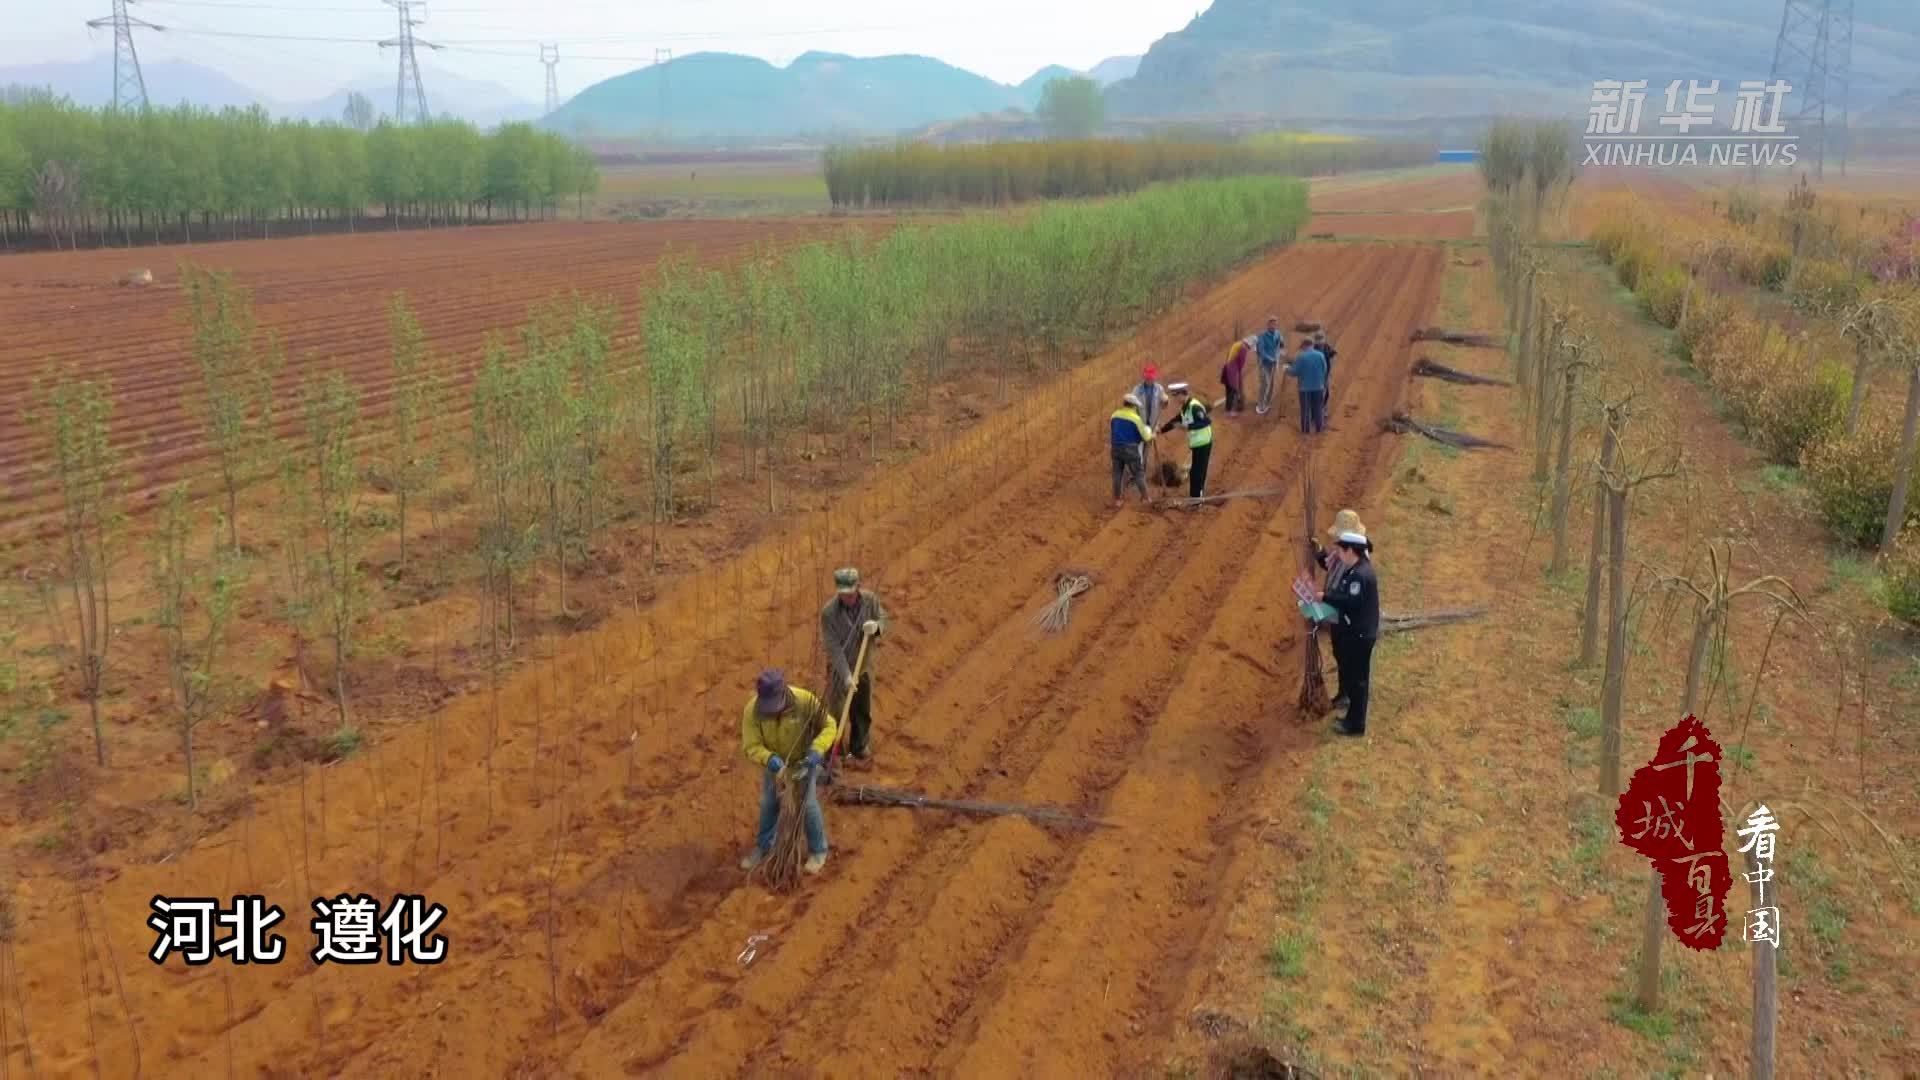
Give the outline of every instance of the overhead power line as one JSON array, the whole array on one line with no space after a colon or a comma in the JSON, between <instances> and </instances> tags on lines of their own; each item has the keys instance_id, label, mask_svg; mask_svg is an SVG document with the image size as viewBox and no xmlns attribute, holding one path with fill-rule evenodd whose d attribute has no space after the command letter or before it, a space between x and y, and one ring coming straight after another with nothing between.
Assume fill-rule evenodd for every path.
<instances>
[{"instance_id":1,"label":"overhead power line","mask_svg":"<svg viewBox=\"0 0 1920 1080\"><path fill-rule=\"evenodd\" d=\"M1797 96L1796 135L1817 132L1814 154L1814 175L1822 177L1829 148L1838 150L1843 174L1849 145L1849 98L1854 17L1854 0L1786 0L1769 81L1787 80Z\"/></svg>"},{"instance_id":2,"label":"overhead power line","mask_svg":"<svg viewBox=\"0 0 1920 1080\"><path fill-rule=\"evenodd\" d=\"M148 97L132 32L134 27L160 31L164 28L130 16L127 5L135 0L113 0L112 15L89 20L86 26L97 29L111 24L115 35L113 108L125 112L145 111L148 107Z\"/></svg>"},{"instance_id":3,"label":"overhead power line","mask_svg":"<svg viewBox=\"0 0 1920 1080\"><path fill-rule=\"evenodd\" d=\"M557 76L557 67L559 60L559 50L557 46L541 45L540 58L546 70L545 99L545 114L550 115L557 110L559 103Z\"/></svg>"},{"instance_id":4,"label":"overhead power line","mask_svg":"<svg viewBox=\"0 0 1920 1080\"><path fill-rule=\"evenodd\" d=\"M395 123L407 123L409 94L411 89L415 118L418 123L427 124L431 119L415 49L421 45L434 50L440 46L420 40L414 35L414 27L424 20L414 18L412 12L415 0L384 0L398 13L398 35L394 38L378 42L381 48L394 47L398 54L398 70L396 88Z\"/></svg>"}]
</instances>

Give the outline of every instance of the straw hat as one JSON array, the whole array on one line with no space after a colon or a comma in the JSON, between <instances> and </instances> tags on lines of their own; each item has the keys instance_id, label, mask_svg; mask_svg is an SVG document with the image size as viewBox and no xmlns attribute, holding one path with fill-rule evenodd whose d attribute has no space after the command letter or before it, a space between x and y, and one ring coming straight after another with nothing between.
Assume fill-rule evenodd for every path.
<instances>
[{"instance_id":1,"label":"straw hat","mask_svg":"<svg viewBox=\"0 0 1920 1080\"><path fill-rule=\"evenodd\" d=\"M1332 525L1327 531L1328 535L1338 540L1342 539L1343 534L1355 534L1365 540L1366 530L1356 512L1350 509L1342 509L1337 514Z\"/></svg>"}]
</instances>

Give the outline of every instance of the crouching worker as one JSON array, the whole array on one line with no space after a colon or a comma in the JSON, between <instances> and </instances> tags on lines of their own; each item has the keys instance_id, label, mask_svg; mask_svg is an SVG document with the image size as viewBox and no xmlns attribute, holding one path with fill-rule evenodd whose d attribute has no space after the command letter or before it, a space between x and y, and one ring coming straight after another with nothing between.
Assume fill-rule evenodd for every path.
<instances>
[{"instance_id":1,"label":"crouching worker","mask_svg":"<svg viewBox=\"0 0 1920 1080\"><path fill-rule=\"evenodd\" d=\"M828 845L823 812L817 797L816 783L827 752L835 743L838 722L815 695L804 689L789 687L781 671L769 669L758 677L755 694L742 713L742 746L746 759L764 769L756 846L740 862L741 869L751 871L771 853L781 812L777 784L789 781L780 775L790 764L801 771L803 825L810 855L803 867L805 873L818 874L828 859Z\"/></svg>"},{"instance_id":2,"label":"crouching worker","mask_svg":"<svg viewBox=\"0 0 1920 1080\"><path fill-rule=\"evenodd\" d=\"M1191 456L1189 475L1190 498L1197 499L1204 497L1213 439L1210 414L1205 403L1193 397L1187 383L1174 383L1170 389L1179 408L1179 413L1161 429L1163 433L1178 427L1186 428Z\"/></svg>"}]
</instances>

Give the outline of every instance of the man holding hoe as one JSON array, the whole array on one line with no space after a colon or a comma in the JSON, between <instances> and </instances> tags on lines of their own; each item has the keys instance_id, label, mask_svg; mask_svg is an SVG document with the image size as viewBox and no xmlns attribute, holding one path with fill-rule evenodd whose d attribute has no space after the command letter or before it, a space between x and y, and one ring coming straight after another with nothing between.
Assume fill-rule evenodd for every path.
<instances>
[{"instance_id":1,"label":"man holding hoe","mask_svg":"<svg viewBox=\"0 0 1920 1080\"><path fill-rule=\"evenodd\" d=\"M871 760L870 740L873 655L878 638L886 629L888 616L878 595L862 590L857 569L844 568L834 572L836 595L820 612L821 640L829 659L829 707L835 714L849 717L848 750L855 761L863 765ZM854 671L856 664L861 664L856 685ZM864 641L866 656L862 665L861 652ZM846 695L852 693L850 713Z\"/></svg>"}]
</instances>

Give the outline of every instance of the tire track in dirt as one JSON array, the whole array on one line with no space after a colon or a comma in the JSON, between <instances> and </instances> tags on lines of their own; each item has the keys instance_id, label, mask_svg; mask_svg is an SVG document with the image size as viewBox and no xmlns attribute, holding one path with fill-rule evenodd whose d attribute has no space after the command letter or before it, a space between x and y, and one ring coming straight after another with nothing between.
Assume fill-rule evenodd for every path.
<instances>
[{"instance_id":1,"label":"tire track in dirt","mask_svg":"<svg viewBox=\"0 0 1920 1080\"><path fill-rule=\"evenodd\" d=\"M1031 645L976 647L986 626L1017 642L1026 614L1007 615L1005 597L1026 596L1030 613L1069 553L1106 554L1145 580L1257 525L1270 512L1243 503L1183 520L1106 513L1100 422L1146 346L1209 370L1220 349L1189 324L1264 315L1273 293L1327 273L1334 295L1348 295L1404 251L1318 247L1275 257L1083 369L1051 395L1032 395L839 513L835 531L769 541L717 572L669 593L646 618L623 619L503 689L501 736L494 763L497 822L485 825L482 749L489 714L485 695L334 775L328 830L336 845L302 872L298 821L316 819L290 792L262 793L251 826L271 846L249 850L247 881L278 899L381 885L424 892L451 908L459 965L383 974L290 966L234 972L235 1025L226 1024L222 981L139 964L126 981L136 1014L193 1017L148 1052L214 1069L229 1063L241 1069L503 1072L578 1047L574 1063L590 1072L690 1051L685 1069L727 1069L746 1059L849 942L893 966L918 926L896 920L861 935L856 914L881 896L916 887L937 918L982 901L940 896L971 885L939 855L1021 881L1015 853L1051 859L1025 894L1046 899L1025 912L983 912L1030 944L1063 888L1078 897L1086 874L1025 825L968 826L883 811L836 810L834 868L802 896L783 900L741 883L730 863L749 834L755 776L737 764L737 712L751 667L811 653L817 584L850 547L880 567L875 577L903 618L882 670L880 733L883 753L930 790L994 794L1032 790L1098 805L1131 790L1128 772L1077 769L1072 740L1113 738L1103 714L1070 706L1090 683L1074 671L1152 638L1152 629L1124 611L1133 577L1104 581L1078 608L1075 627L1102 626L1090 643L1077 632ZM120 921L143 919L146 896L204 882L224 855L205 845L167 868L128 867L108 894ZM1222 487L1245 468L1285 466L1298 436L1222 421ZM996 1016L950 1011L902 1063L922 1064ZM544 899L554 865L562 1016L549 1018ZM750 973L730 962L749 930L784 928ZM1020 725L975 704L996 683L1029 714ZM1404 364L1368 362L1375 393L1403 383ZM404 809L421 821L429 801L440 824L409 844ZM33 967L46 993L60 937L54 933ZM1005 778L992 771L996 746L1020 760ZM340 834L375 838L376 851L341 847ZM1189 678L1168 676L1147 689L1164 698ZM245 822L211 841L246 847ZM927 504L960 508L927 530ZM44 905L31 905L28 921L59 926ZM716 1010L669 1024L664 1010ZM876 522L851 543L848 517ZM433 735L449 765L435 780ZM445 842L427 870L405 868ZM555 823L564 812L563 848L554 856ZM680 739L688 712L708 717ZM647 742L629 749L627 731L647 730ZM984 729L992 737L975 749L966 736ZM304 902L295 901L288 921L304 923ZM1035 433L1060 445L1035 450Z\"/></svg>"}]
</instances>

